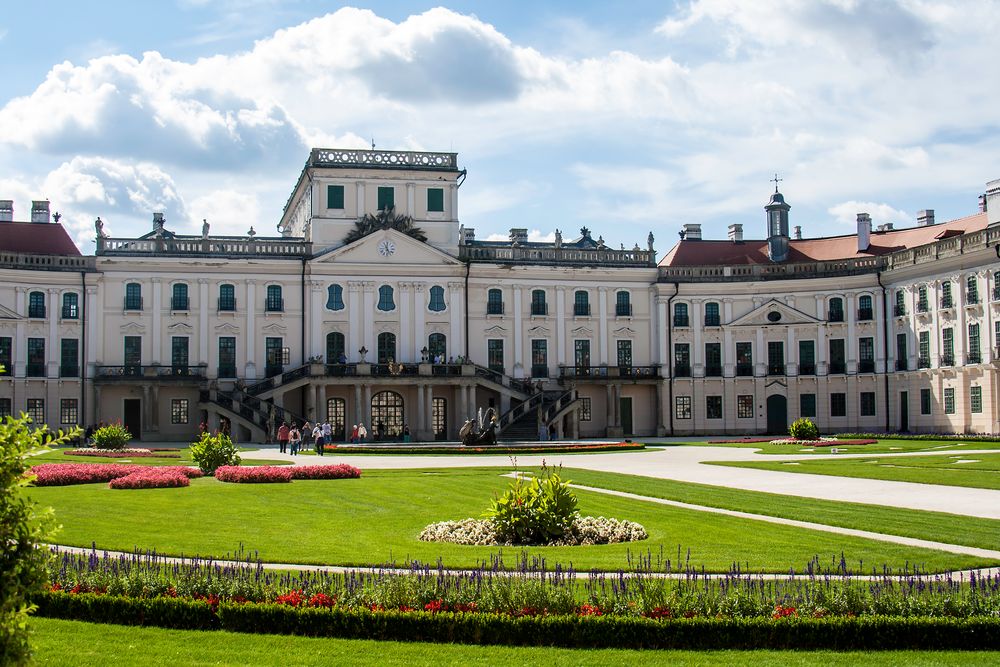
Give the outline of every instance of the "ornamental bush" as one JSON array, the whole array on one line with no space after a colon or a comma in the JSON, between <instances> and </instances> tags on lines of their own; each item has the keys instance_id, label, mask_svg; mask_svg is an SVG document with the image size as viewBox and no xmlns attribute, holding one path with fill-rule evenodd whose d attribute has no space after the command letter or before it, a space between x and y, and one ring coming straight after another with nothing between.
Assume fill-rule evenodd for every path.
<instances>
[{"instance_id":1,"label":"ornamental bush","mask_svg":"<svg viewBox=\"0 0 1000 667\"><path fill-rule=\"evenodd\" d=\"M799 418L792 423L789 430L789 434L794 438L801 440L817 440L820 434L817 426L809 418Z\"/></svg>"},{"instance_id":2,"label":"ornamental bush","mask_svg":"<svg viewBox=\"0 0 1000 667\"><path fill-rule=\"evenodd\" d=\"M208 432L202 432L199 440L191 444L191 453L192 459L206 475L213 475L218 467L225 466L238 466L241 460L236 446L227 434L219 433L212 434Z\"/></svg>"},{"instance_id":3,"label":"ornamental bush","mask_svg":"<svg viewBox=\"0 0 1000 667\"><path fill-rule=\"evenodd\" d=\"M281 483L292 482L292 471L291 467L267 466L220 466L215 471L215 478L221 482L238 483Z\"/></svg>"},{"instance_id":4,"label":"ornamental bush","mask_svg":"<svg viewBox=\"0 0 1000 667\"><path fill-rule=\"evenodd\" d=\"M558 472L543 465L541 474L529 481L518 475L503 495L495 498L482 516L492 521L500 540L514 544L545 544L555 541L569 531L578 514L576 497L570 488L570 482L562 480Z\"/></svg>"},{"instance_id":5,"label":"ornamental bush","mask_svg":"<svg viewBox=\"0 0 1000 667\"><path fill-rule=\"evenodd\" d=\"M109 483L109 488L116 489L133 489L166 488L187 487L190 483L188 476L176 467L145 467L144 469L125 476L113 479ZM198 476L202 475L199 470Z\"/></svg>"},{"instance_id":6,"label":"ornamental bush","mask_svg":"<svg viewBox=\"0 0 1000 667\"><path fill-rule=\"evenodd\" d=\"M94 448L105 450L121 450L125 448L133 436L121 423L116 423L98 428L93 433L91 437L91 443Z\"/></svg>"},{"instance_id":7,"label":"ornamental bush","mask_svg":"<svg viewBox=\"0 0 1000 667\"><path fill-rule=\"evenodd\" d=\"M361 474L361 470L353 466L345 464L339 464L335 465L295 466L290 468L291 475L292 479L312 480L331 479L360 478Z\"/></svg>"},{"instance_id":8,"label":"ornamental bush","mask_svg":"<svg viewBox=\"0 0 1000 667\"><path fill-rule=\"evenodd\" d=\"M149 471L157 471L161 474L178 474L190 479L203 476L202 472L195 468L184 466L168 466L156 467L128 464L108 464L67 463L63 464L40 464L31 469L34 486L59 486L107 482L137 474L157 474Z\"/></svg>"}]
</instances>

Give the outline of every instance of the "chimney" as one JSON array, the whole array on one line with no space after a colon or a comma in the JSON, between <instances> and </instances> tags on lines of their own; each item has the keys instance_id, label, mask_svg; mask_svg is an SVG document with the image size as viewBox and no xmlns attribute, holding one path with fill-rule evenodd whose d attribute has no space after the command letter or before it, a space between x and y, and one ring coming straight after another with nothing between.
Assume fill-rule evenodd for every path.
<instances>
[{"instance_id":1,"label":"chimney","mask_svg":"<svg viewBox=\"0 0 1000 667\"><path fill-rule=\"evenodd\" d=\"M742 224L730 224L728 227L728 237L731 242L736 243L743 243L743 228Z\"/></svg>"},{"instance_id":2,"label":"chimney","mask_svg":"<svg viewBox=\"0 0 1000 667\"><path fill-rule=\"evenodd\" d=\"M793 229L793 238L796 240L802 240L802 235L801 226L794 226Z\"/></svg>"},{"instance_id":3,"label":"chimney","mask_svg":"<svg viewBox=\"0 0 1000 667\"><path fill-rule=\"evenodd\" d=\"M512 245L522 244L527 242L528 238L528 233L526 228L510 228L510 240Z\"/></svg>"},{"instance_id":4,"label":"chimney","mask_svg":"<svg viewBox=\"0 0 1000 667\"><path fill-rule=\"evenodd\" d=\"M688 240L702 240L701 224L689 223L684 225L684 238Z\"/></svg>"},{"instance_id":5,"label":"chimney","mask_svg":"<svg viewBox=\"0 0 1000 667\"><path fill-rule=\"evenodd\" d=\"M50 222L50 205L48 200L42 201L32 201L31 220L32 223L46 223Z\"/></svg>"},{"instance_id":6,"label":"chimney","mask_svg":"<svg viewBox=\"0 0 1000 667\"><path fill-rule=\"evenodd\" d=\"M891 223L886 223L878 225L876 229L877 232L884 232L893 231L894 227L894 224L890 222Z\"/></svg>"},{"instance_id":7,"label":"chimney","mask_svg":"<svg viewBox=\"0 0 1000 667\"><path fill-rule=\"evenodd\" d=\"M468 228L462 227L460 234L460 244L467 244L475 240L475 228Z\"/></svg>"},{"instance_id":8,"label":"chimney","mask_svg":"<svg viewBox=\"0 0 1000 667\"><path fill-rule=\"evenodd\" d=\"M918 211L917 216L917 227L930 226L935 225L935 214L933 209L927 209L925 210Z\"/></svg>"},{"instance_id":9,"label":"chimney","mask_svg":"<svg viewBox=\"0 0 1000 667\"><path fill-rule=\"evenodd\" d=\"M13 222L13 200L0 200L0 222Z\"/></svg>"},{"instance_id":10,"label":"chimney","mask_svg":"<svg viewBox=\"0 0 1000 667\"><path fill-rule=\"evenodd\" d=\"M985 194L983 194L978 196L978 210L980 213L987 212L987 198Z\"/></svg>"},{"instance_id":11,"label":"chimney","mask_svg":"<svg viewBox=\"0 0 1000 667\"><path fill-rule=\"evenodd\" d=\"M988 182L986 186L986 202L985 209L987 213L987 221L989 225L1000 224L1000 179L996 179Z\"/></svg>"},{"instance_id":12,"label":"chimney","mask_svg":"<svg viewBox=\"0 0 1000 667\"><path fill-rule=\"evenodd\" d=\"M857 242L858 252L863 252L867 251L870 245L870 239L872 228L872 222L869 214L865 213L857 213Z\"/></svg>"}]
</instances>

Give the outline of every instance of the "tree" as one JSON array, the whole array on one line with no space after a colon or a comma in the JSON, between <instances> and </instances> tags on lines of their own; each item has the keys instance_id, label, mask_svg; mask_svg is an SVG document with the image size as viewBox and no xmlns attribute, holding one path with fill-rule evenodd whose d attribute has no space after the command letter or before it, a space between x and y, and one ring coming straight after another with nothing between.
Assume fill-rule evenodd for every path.
<instances>
[{"instance_id":1,"label":"tree","mask_svg":"<svg viewBox=\"0 0 1000 667\"><path fill-rule=\"evenodd\" d=\"M427 238L423 231L418 227L414 226L412 217L408 215L396 214L394 206L389 206L375 214L367 213L355 222L355 228L350 231L344 239L344 244L349 244L379 230L392 229L408 235L420 241L426 242Z\"/></svg>"}]
</instances>

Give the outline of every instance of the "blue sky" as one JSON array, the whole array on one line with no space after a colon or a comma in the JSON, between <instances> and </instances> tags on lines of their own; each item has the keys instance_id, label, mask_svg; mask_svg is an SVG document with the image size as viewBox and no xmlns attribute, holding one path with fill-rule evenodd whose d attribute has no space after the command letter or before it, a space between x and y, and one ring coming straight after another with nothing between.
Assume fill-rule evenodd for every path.
<instances>
[{"instance_id":1,"label":"blue sky","mask_svg":"<svg viewBox=\"0 0 1000 667\"><path fill-rule=\"evenodd\" d=\"M192 234L206 217L216 233L271 232L311 146L365 146L373 137L380 148L456 151L470 174L461 191L460 218L483 238L525 226L544 239L558 227L570 236L585 225L614 245L641 243L652 229L660 253L670 248L684 223L702 223L706 237L724 238L726 225L741 222L748 237L762 236L772 173L779 172L793 220L807 237L852 232L856 212L870 212L875 223L912 224L918 209L934 208L940 221L973 213L986 181L1000 177L1000 76L994 66L1000 4L994 1L722 0L615 3L452 2L447 7L412 2L340 3L268 0L167 0L155 3L18 3L0 15L0 198L14 198L17 219L26 218L31 198L48 198L85 253L93 250L93 218L100 214L112 236L137 235L149 230L152 211L166 211L169 228Z\"/></svg>"}]
</instances>

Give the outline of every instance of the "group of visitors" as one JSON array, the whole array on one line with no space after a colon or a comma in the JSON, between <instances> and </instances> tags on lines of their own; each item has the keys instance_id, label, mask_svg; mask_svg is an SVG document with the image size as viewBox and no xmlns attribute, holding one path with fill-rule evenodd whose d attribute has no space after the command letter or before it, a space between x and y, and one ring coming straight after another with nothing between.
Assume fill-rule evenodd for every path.
<instances>
[{"instance_id":1,"label":"group of visitors","mask_svg":"<svg viewBox=\"0 0 1000 667\"><path fill-rule=\"evenodd\" d=\"M301 449L312 444L317 455L324 456L324 446L333 441L333 426L328 422L313 424L307 421L302 424L301 428L293 421L290 426L287 422L282 422L277 431L277 437L280 453L287 453L291 455L298 455Z\"/></svg>"}]
</instances>

